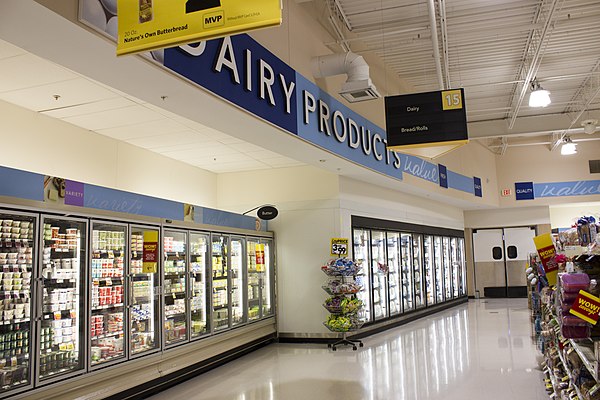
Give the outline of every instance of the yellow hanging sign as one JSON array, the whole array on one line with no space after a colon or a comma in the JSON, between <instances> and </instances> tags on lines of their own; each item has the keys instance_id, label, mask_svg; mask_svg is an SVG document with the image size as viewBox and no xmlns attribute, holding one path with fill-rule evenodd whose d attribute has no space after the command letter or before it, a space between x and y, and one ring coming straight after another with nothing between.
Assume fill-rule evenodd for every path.
<instances>
[{"instance_id":1,"label":"yellow hanging sign","mask_svg":"<svg viewBox=\"0 0 600 400\"><path fill-rule=\"evenodd\" d=\"M143 232L143 258L142 262L143 264L142 273L149 274L156 273L157 271L159 253L158 248L158 240L159 238L158 231L150 230Z\"/></svg>"},{"instance_id":2,"label":"yellow hanging sign","mask_svg":"<svg viewBox=\"0 0 600 400\"><path fill-rule=\"evenodd\" d=\"M126 0L117 0L118 26L117 55L122 55L146 51L241 33L260 28L281 25L282 16L280 0Z\"/></svg>"}]
</instances>

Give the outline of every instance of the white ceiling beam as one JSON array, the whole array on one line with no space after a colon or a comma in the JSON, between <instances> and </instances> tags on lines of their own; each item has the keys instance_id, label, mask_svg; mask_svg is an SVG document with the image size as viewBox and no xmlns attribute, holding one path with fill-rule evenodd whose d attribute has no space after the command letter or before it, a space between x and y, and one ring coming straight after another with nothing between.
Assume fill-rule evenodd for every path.
<instances>
[{"instance_id":1,"label":"white ceiling beam","mask_svg":"<svg viewBox=\"0 0 600 400\"><path fill-rule=\"evenodd\" d=\"M529 88L530 84L535 77L539 68L546 47L554 26L555 18L555 12L562 4L562 0L551 0L548 11L545 14L545 21L541 33L537 29L533 29L529 38L523 57L523 61L517 78L522 77L524 81L519 92L517 84L511 102L511 109L508 114L509 122L509 129L513 129L515 123L521 107ZM545 2L539 6L535 21L536 25L544 16Z\"/></svg>"},{"instance_id":2,"label":"white ceiling beam","mask_svg":"<svg viewBox=\"0 0 600 400\"><path fill-rule=\"evenodd\" d=\"M439 44L437 32L437 25L436 18L435 5L434 0L428 0L428 10L430 26L431 34L431 40L432 44L434 61L435 65L437 78L438 82L438 86L440 90L444 90L446 88L444 82L442 71L440 55L439 48Z\"/></svg>"}]
</instances>

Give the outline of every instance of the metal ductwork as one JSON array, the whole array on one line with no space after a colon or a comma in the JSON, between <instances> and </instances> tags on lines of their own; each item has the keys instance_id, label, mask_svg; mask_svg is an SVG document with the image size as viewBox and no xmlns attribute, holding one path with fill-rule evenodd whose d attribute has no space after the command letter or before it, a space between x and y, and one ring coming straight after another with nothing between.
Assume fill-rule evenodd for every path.
<instances>
[{"instance_id":1,"label":"metal ductwork","mask_svg":"<svg viewBox=\"0 0 600 400\"><path fill-rule=\"evenodd\" d=\"M350 103L375 99L381 97L371 80L369 74L369 67L363 57L352 52L327 55L313 58L311 63L313 76L317 78L346 74L348 77L339 94Z\"/></svg>"}]
</instances>

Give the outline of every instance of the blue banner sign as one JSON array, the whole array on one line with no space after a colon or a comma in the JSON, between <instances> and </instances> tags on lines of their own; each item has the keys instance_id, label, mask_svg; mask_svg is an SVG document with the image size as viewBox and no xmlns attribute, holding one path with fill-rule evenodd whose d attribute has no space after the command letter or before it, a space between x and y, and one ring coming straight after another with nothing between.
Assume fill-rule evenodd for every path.
<instances>
[{"instance_id":1,"label":"blue banner sign","mask_svg":"<svg viewBox=\"0 0 600 400\"><path fill-rule=\"evenodd\" d=\"M534 187L533 182L516 182L515 185L515 190L516 200L531 200L535 198L534 191Z\"/></svg>"},{"instance_id":2,"label":"blue banner sign","mask_svg":"<svg viewBox=\"0 0 600 400\"><path fill-rule=\"evenodd\" d=\"M448 188L448 179L447 170L446 166L442 165L443 164L438 164L439 178L439 182L441 187L446 188Z\"/></svg>"},{"instance_id":3,"label":"blue banner sign","mask_svg":"<svg viewBox=\"0 0 600 400\"><path fill-rule=\"evenodd\" d=\"M482 197L482 185L481 180L479 177L475 177L473 178L474 186L474 195L478 197Z\"/></svg>"},{"instance_id":4,"label":"blue banner sign","mask_svg":"<svg viewBox=\"0 0 600 400\"><path fill-rule=\"evenodd\" d=\"M535 198L556 197L581 196L594 195L600 195L600 180L591 180L589 181L577 181L563 182L541 183L535 183L534 188Z\"/></svg>"}]
</instances>

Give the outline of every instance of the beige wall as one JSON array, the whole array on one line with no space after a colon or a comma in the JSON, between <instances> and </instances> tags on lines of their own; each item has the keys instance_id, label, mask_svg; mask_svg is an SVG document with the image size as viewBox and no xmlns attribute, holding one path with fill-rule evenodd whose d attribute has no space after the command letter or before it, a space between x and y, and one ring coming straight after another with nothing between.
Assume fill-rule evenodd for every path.
<instances>
[{"instance_id":1,"label":"beige wall","mask_svg":"<svg viewBox=\"0 0 600 400\"><path fill-rule=\"evenodd\" d=\"M215 174L128 144L89 131L50 117L4 102L0 100L0 140L4 145L0 165L79 181L156 197L210 207L216 207L217 203L216 189L218 179Z\"/></svg>"},{"instance_id":2,"label":"beige wall","mask_svg":"<svg viewBox=\"0 0 600 400\"><path fill-rule=\"evenodd\" d=\"M588 180L600 179L599 174L590 174L588 161L597 159L600 152L600 141L588 141L578 145L578 153L570 156L562 156L559 149L551 152L545 146L510 147L504 156L498 156L496 162L500 190L505 188L513 190L513 195L509 197L500 197L500 207L522 207L536 205L548 205L597 201L599 196L578 196L516 201L514 194L514 182L525 182L532 181L536 183Z\"/></svg>"},{"instance_id":3,"label":"beige wall","mask_svg":"<svg viewBox=\"0 0 600 400\"><path fill-rule=\"evenodd\" d=\"M589 203L584 203L549 206L551 224L552 228L570 228L577 220L577 219L583 216L594 216L598 222L600 219L600 202L593 202Z\"/></svg>"}]
</instances>

